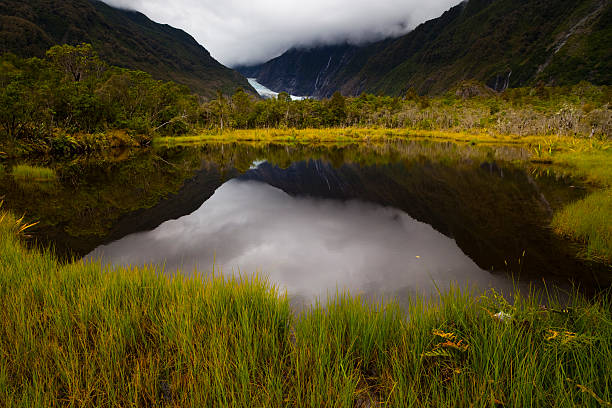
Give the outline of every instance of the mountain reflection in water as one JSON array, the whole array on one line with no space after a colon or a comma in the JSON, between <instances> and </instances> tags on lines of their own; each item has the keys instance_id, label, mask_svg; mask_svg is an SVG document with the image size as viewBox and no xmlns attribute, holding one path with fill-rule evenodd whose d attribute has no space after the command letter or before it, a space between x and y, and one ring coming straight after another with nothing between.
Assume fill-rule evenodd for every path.
<instances>
[{"instance_id":1,"label":"mountain reflection in water","mask_svg":"<svg viewBox=\"0 0 612 408\"><path fill-rule=\"evenodd\" d=\"M530 163L524 149L505 146L483 147L421 141L407 141L381 144L349 144L337 146L261 145L245 143L166 147L105 158L94 157L55 163L58 179L53 185L23 184L8 174L0 175L0 195L5 196L4 207L16 214L27 214L27 222L41 222L28 231L39 244L50 245L64 261L89 254L106 262L136 263L165 263L170 274L180 265L188 275L195 264L203 274L211 270L216 255L216 266L249 275L258 270L276 284L288 288L293 300L311 301L313 295L344 288L370 295L391 295L405 301L405 294L414 291L432 292L433 282L444 287L449 281L505 290L515 278L523 285L567 286L574 281L586 294L610 287L610 266L581 259L581 247L557 235L550 227L552 214L588 192L562 169Z\"/></svg>"},{"instance_id":2,"label":"mountain reflection in water","mask_svg":"<svg viewBox=\"0 0 612 408\"><path fill-rule=\"evenodd\" d=\"M290 295L307 300L344 288L369 296L382 294L400 297L407 293L434 290L433 282L445 288L451 281L470 282L481 287L500 286L506 280L481 269L459 249L455 242L424 223L416 221L401 210L355 200L339 200L291 196L279 189L258 181L231 180L223 185L194 213L175 220L165 222L152 231L134 234L96 249L88 257L102 259L106 262L124 264L165 263L166 272L172 272L179 268L189 272L195 267L202 271L209 271L214 263L225 271L249 273L259 270L273 282L285 287Z\"/></svg>"}]
</instances>

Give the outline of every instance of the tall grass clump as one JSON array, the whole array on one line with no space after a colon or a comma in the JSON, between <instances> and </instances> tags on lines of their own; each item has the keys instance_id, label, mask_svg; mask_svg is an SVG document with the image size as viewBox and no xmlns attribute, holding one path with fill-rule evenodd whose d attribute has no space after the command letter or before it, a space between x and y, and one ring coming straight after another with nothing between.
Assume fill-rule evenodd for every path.
<instances>
[{"instance_id":1,"label":"tall grass clump","mask_svg":"<svg viewBox=\"0 0 612 408\"><path fill-rule=\"evenodd\" d=\"M261 278L229 278L219 274L186 278L179 274L169 276L152 267L136 268L107 267L97 263L79 261L61 266L49 251L26 250L21 242L28 227L7 213L0 213L0 361L0 407L108 406L325 407L388 407L527 406L540 407L609 406L612 400L612 308L609 293L587 300L576 294L563 306L552 297L544 308L538 293L514 293L512 305L494 291L480 296L468 289L449 288L434 298L412 296L406 309L393 302L375 303L341 292L294 315L286 296Z\"/></svg>"},{"instance_id":2,"label":"tall grass clump","mask_svg":"<svg viewBox=\"0 0 612 408\"><path fill-rule=\"evenodd\" d=\"M586 257L594 259L600 259L604 262L612 262L612 223L610 219L612 216L612 188L589 194L586 198L570 204L554 215L552 225L557 233L586 243Z\"/></svg>"},{"instance_id":3,"label":"tall grass clump","mask_svg":"<svg viewBox=\"0 0 612 408\"><path fill-rule=\"evenodd\" d=\"M612 393L610 386L612 324L609 296L588 302L576 296L568 307L561 307L553 298L549 307L540 306L536 292L523 297L518 292L512 305L494 291L479 297L468 289L451 288L436 299L413 297L406 312L394 305L372 305L344 294L304 311L295 324L296 345L292 362L290 398L294 406L380 406L403 407L514 406L548 406L563 407L608 405Z\"/></svg>"},{"instance_id":4,"label":"tall grass clump","mask_svg":"<svg viewBox=\"0 0 612 408\"><path fill-rule=\"evenodd\" d=\"M569 204L555 214L552 221L552 225L556 232L562 235L586 244L585 254L587 258L599 260L612 264L612 165L612 145L608 142L585 141L581 143L574 141L563 151L552 156L556 163L564 166L577 176L582 178L598 189L578 201Z\"/></svg>"},{"instance_id":5,"label":"tall grass clump","mask_svg":"<svg viewBox=\"0 0 612 408\"><path fill-rule=\"evenodd\" d=\"M12 167L12 174L14 178L21 180L46 181L53 181L57 179L56 173L53 169L42 167L35 166L31 166L26 164L21 164Z\"/></svg>"},{"instance_id":6,"label":"tall grass clump","mask_svg":"<svg viewBox=\"0 0 612 408\"><path fill-rule=\"evenodd\" d=\"M0 318L3 322L0 328L0 406L52 407L56 406L154 406L166 404L170 406L282 406L283 356L288 354L289 307L287 299L264 281L256 278L226 279L221 276L187 279L178 274L168 278L153 268L106 268L97 263L79 262L66 266L59 265L50 252L28 252L17 240L18 222L6 213L0 227Z\"/></svg>"}]
</instances>

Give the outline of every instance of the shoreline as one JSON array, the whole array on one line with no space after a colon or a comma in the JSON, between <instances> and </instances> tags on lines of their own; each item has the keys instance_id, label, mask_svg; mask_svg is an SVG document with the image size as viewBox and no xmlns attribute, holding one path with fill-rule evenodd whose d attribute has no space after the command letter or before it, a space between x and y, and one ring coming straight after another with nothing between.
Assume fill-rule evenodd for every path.
<instances>
[{"instance_id":1,"label":"shoreline","mask_svg":"<svg viewBox=\"0 0 612 408\"><path fill-rule=\"evenodd\" d=\"M536 294L516 294L513 305L493 291L482 297L456 287L440 293L436 302L413 296L405 312L394 303L372 304L347 294L310 306L294 317L287 297L261 278L233 279L218 275L210 278L165 277L152 268L103 267L95 263L58 264L50 252L26 249L20 241L28 229L14 217L0 209L0 313L5 324L0 328L0 398L7 406L77 404L81 406L126 405L305 406L333 405L347 407L369 404L437 406L452 405L562 406L608 404L612 396L607 386L612 368L612 310L609 291L589 300L573 293L568 307L551 302L548 307L542 307Z\"/></svg>"}]
</instances>

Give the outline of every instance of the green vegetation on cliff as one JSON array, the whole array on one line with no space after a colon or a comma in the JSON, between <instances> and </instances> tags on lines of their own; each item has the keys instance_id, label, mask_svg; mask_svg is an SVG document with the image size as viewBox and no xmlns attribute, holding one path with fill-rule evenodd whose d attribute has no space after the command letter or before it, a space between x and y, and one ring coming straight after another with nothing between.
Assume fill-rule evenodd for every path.
<instances>
[{"instance_id":1,"label":"green vegetation on cliff","mask_svg":"<svg viewBox=\"0 0 612 408\"><path fill-rule=\"evenodd\" d=\"M604 0L523 0L471 0L462 2L435 19L425 22L403 36L359 46L338 45L292 49L280 56L259 66L238 68L246 74L257 78L260 83L275 91L312 92L296 94L327 98L337 91L356 97L363 92L388 95L402 95L412 87L421 94L440 95L466 80L476 80L484 83L497 92L507 88L535 86L540 83L559 86L572 85L584 80L599 85L612 85L612 49L609 45L612 41L612 3Z\"/></svg>"}]
</instances>

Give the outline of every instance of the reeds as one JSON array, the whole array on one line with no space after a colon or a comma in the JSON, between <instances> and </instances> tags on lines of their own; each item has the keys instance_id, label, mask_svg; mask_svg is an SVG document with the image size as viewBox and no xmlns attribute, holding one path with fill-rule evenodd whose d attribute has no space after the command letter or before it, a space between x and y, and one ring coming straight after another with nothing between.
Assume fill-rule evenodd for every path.
<instances>
[{"instance_id":1,"label":"reeds","mask_svg":"<svg viewBox=\"0 0 612 408\"><path fill-rule=\"evenodd\" d=\"M587 258L596 259L606 262L612 262L612 189L607 189L589 195L584 199L575 202L567 206L554 215L552 225L556 232L567 237L586 243L585 254Z\"/></svg>"},{"instance_id":2,"label":"reeds","mask_svg":"<svg viewBox=\"0 0 612 408\"><path fill-rule=\"evenodd\" d=\"M608 406L612 399L612 317L610 297L604 295L588 301L574 294L569 305L558 305L553 298L545 309L537 295L515 293L513 305L494 292L481 297L466 289L450 288L435 298L413 297L405 310L393 302L373 303L341 292L294 315L286 296L260 277L229 278L219 274L186 278L179 274L169 276L152 267L138 268L103 267L97 263L76 262L65 266L59 265L49 251L28 251L20 244L21 223L5 212L0 221L0 378L0 405L38 407L67 406L220 406L268 407L443 406Z\"/></svg>"},{"instance_id":3,"label":"reeds","mask_svg":"<svg viewBox=\"0 0 612 408\"><path fill-rule=\"evenodd\" d=\"M14 165L11 172L14 178L19 180L38 181L53 181L57 179L56 173L53 169L42 167L35 166L31 166L26 164Z\"/></svg>"}]
</instances>

